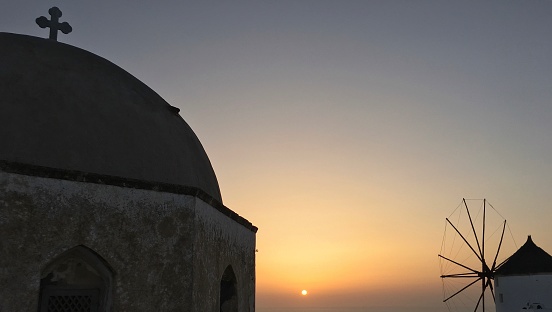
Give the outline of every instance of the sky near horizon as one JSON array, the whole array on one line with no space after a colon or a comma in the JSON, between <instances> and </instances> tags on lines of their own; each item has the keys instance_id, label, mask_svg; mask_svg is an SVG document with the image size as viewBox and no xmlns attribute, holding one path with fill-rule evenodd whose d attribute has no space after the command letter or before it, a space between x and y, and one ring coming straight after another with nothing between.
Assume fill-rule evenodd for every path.
<instances>
[{"instance_id":1,"label":"sky near horizon","mask_svg":"<svg viewBox=\"0 0 552 312\"><path fill-rule=\"evenodd\" d=\"M200 138L216 172L225 205L257 225L257 307L300 306L385 306L402 305L443 307L438 257L446 219L464 198L486 198L507 220L519 248L530 234L537 245L552 254L552 17L552 1L536 0L442 1L411 0L351 1L143 1L139 0L89 1L1 0L0 31L46 37L49 31L38 27L34 20L56 5L64 12L60 20L70 22L74 32L59 36L59 41L88 50L115 63L151 87L172 105L181 108L180 114ZM300 296L303 289L309 290L308 296Z\"/></svg>"}]
</instances>

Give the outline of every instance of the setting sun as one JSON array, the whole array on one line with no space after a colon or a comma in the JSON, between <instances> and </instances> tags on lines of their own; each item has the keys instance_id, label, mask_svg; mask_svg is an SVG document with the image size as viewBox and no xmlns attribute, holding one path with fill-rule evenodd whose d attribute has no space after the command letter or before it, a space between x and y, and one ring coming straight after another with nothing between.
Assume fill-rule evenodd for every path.
<instances>
[{"instance_id":1,"label":"setting sun","mask_svg":"<svg viewBox=\"0 0 552 312\"><path fill-rule=\"evenodd\" d=\"M303 296L306 296L308 292L306 291L308 290L302 290L301 293Z\"/></svg>"}]
</instances>

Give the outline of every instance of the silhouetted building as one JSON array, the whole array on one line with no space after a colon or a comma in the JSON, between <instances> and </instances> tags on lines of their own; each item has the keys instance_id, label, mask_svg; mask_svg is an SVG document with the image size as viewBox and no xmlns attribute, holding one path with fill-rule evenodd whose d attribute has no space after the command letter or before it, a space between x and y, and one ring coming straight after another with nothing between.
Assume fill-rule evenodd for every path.
<instances>
[{"instance_id":1,"label":"silhouetted building","mask_svg":"<svg viewBox=\"0 0 552 312\"><path fill-rule=\"evenodd\" d=\"M255 253L256 227L223 205L217 180L209 160L199 140L177 111L151 89L130 74L108 61L87 51L52 40L0 32L0 311L198 311L255 311Z\"/></svg>"},{"instance_id":2,"label":"silhouetted building","mask_svg":"<svg viewBox=\"0 0 552 312\"><path fill-rule=\"evenodd\" d=\"M496 312L516 312L532 310L551 310L552 306L552 256L539 247L535 245L530 235L525 244L511 256L497 269L494 279L496 302Z\"/></svg>"}]
</instances>

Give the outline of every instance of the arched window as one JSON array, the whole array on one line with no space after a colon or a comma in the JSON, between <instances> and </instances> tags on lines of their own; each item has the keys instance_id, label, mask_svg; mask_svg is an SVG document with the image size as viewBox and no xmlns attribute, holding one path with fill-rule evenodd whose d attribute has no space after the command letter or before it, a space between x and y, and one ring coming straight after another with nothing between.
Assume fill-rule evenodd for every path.
<instances>
[{"instance_id":1,"label":"arched window","mask_svg":"<svg viewBox=\"0 0 552 312\"><path fill-rule=\"evenodd\" d=\"M220 312L238 312L238 305L237 284L236 277L233 270L231 266L228 266L225 270L223 274L221 279L220 294Z\"/></svg>"},{"instance_id":2,"label":"arched window","mask_svg":"<svg viewBox=\"0 0 552 312\"><path fill-rule=\"evenodd\" d=\"M112 291L113 273L104 259L90 249L84 246L77 246L63 253L54 259L42 272L40 284L40 299L39 312L63 312L67 311L76 312L104 312L109 311L112 303Z\"/></svg>"}]
</instances>

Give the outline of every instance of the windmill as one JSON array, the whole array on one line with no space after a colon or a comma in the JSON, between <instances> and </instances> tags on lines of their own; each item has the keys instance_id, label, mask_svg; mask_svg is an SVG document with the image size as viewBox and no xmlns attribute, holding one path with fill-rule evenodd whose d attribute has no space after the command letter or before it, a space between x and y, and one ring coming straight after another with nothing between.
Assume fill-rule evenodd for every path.
<instances>
[{"instance_id":1,"label":"windmill","mask_svg":"<svg viewBox=\"0 0 552 312\"><path fill-rule=\"evenodd\" d=\"M500 255L509 254L504 252L504 236L507 225L506 221L486 199L478 200L463 200L450 216L446 219L445 232L439 257L443 287L443 299L449 310L476 311L495 311L495 305L494 274L505 259ZM474 206L479 208L474 210Z\"/></svg>"}]
</instances>

